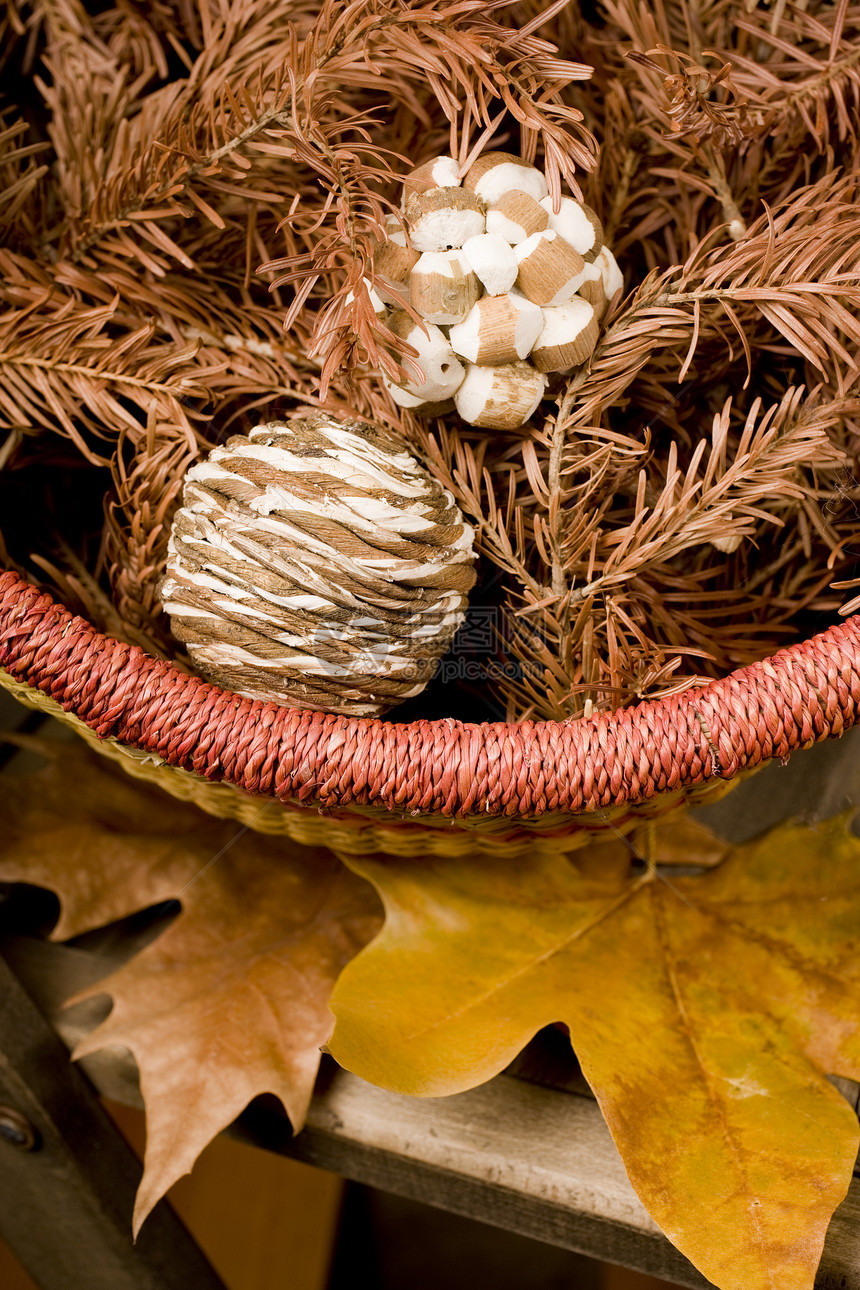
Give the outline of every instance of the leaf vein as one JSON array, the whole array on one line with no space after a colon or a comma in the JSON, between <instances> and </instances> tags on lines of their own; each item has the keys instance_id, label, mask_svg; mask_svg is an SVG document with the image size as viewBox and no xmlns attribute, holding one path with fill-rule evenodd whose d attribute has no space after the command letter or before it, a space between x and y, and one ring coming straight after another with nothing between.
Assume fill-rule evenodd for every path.
<instances>
[{"instance_id":1,"label":"leaf vein","mask_svg":"<svg viewBox=\"0 0 860 1290\"><path fill-rule=\"evenodd\" d=\"M726 1111L725 1098L720 1095L700 1050L693 1019L686 1006L659 895L653 892L654 920L667 977L677 1011L679 1027L686 1039L701 1073L705 1089L719 1119L724 1136L735 1163L738 1178L747 1201L750 1222L756 1244L762 1254L770 1285L775 1289L775 1283L769 1260L765 1256L765 1244L759 1216L756 1211L757 1203L751 1188L743 1159L743 1149L732 1127Z\"/></svg>"},{"instance_id":2,"label":"leaf vein","mask_svg":"<svg viewBox=\"0 0 860 1290\"><path fill-rule=\"evenodd\" d=\"M570 933L541 954L529 960L515 971L506 976L495 979L493 985L483 993L466 1001L460 1008L448 1013L431 1024L404 1036L407 1042L427 1035L453 1020L460 1018L511 986L526 975L547 963L612 915L634 896L642 886L653 881L652 875L647 873L624 888L614 900L608 902L589 920L579 925Z\"/></svg>"}]
</instances>

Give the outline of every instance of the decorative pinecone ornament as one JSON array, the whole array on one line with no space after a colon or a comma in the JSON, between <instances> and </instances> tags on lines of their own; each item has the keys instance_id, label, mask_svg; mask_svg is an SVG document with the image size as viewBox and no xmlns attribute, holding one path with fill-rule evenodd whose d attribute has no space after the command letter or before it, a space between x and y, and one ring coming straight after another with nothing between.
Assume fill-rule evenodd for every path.
<instances>
[{"instance_id":1,"label":"decorative pinecone ornament","mask_svg":"<svg viewBox=\"0 0 860 1290\"><path fill-rule=\"evenodd\" d=\"M320 413L259 426L247 436L234 436L187 472L182 505L173 522L166 576L159 591L174 635L183 642L202 676L241 695L354 716L376 716L424 689L462 621L468 593L475 581L473 534L452 498L389 433L365 423Z\"/></svg>"},{"instance_id":2,"label":"decorative pinecone ornament","mask_svg":"<svg viewBox=\"0 0 860 1290\"><path fill-rule=\"evenodd\" d=\"M378 245L372 274L378 297L390 308L385 325L415 349L421 376L398 385L385 378L396 404L428 415L455 409L464 420L479 427L516 430L528 420L546 392L550 373L568 373L588 360L597 340L600 321L623 282L616 260L603 241L603 229L595 212L572 197L561 197L556 210L545 176L522 158L494 150L480 155L460 181L453 157L440 157L427 161L404 178L403 221L388 217L388 240ZM426 322L423 329L404 308L407 303Z\"/></svg>"}]
</instances>

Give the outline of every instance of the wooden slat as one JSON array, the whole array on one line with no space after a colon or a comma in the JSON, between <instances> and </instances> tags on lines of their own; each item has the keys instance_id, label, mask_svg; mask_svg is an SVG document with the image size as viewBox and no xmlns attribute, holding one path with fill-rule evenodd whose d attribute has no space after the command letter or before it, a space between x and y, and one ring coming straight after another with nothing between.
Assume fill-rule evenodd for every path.
<instances>
[{"instance_id":1,"label":"wooden slat","mask_svg":"<svg viewBox=\"0 0 860 1290\"><path fill-rule=\"evenodd\" d=\"M0 1105L10 1108L34 1133L36 1148L27 1151L7 1140L0 1141L0 1234L42 1289L137 1290L225 1290L169 1206L160 1204L136 1246L131 1239L130 1216L140 1170L139 1162L109 1120L84 1075L68 1061L68 1052L6 964L0 959Z\"/></svg>"},{"instance_id":2,"label":"wooden slat","mask_svg":"<svg viewBox=\"0 0 860 1290\"><path fill-rule=\"evenodd\" d=\"M550 1091L504 1075L470 1092L442 1099L412 1099L376 1089L344 1071L336 1071L324 1092L313 1102L306 1128L290 1148L299 1158L380 1188L571 1250L643 1270L685 1286L700 1287L708 1284L659 1232L634 1193L595 1102L587 1098Z\"/></svg>"},{"instance_id":3,"label":"wooden slat","mask_svg":"<svg viewBox=\"0 0 860 1290\"><path fill-rule=\"evenodd\" d=\"M411 1099L376 1089L343 1072L337 1072L325 1092L313 1103L306 1132L295 1140L293 1153L322 1167L335 1168L364 1182L613 1263L629 1266L691 1288L709 1284L662 1236L635 1195L598 1108L592 1100L542 1089L503 1075L480 1088L444 1099ZM847 1198L832 1220L817 1285L828 1290L856 1290L860 1283L860 1182L854 1179Z\"/></svg>"},{"instance_id":4,"label":"wooden slat","mask_svg":"<svg viewBox=\"0 0 860 1290\"><path fill-rule=\"evenodd\" d=\"M241 1118L232 1131L243 1139L368 1184L537 1239L652 1274L691 1288L708 1284L662 1236L635 1195L594 1100L503 1075L480 1088L443 1099L408 1098L377 1089L327 1063L304 1132L293 1140L282 1117L257 1110ZM56 1014L59 997L96 980L106 970L96 955L17 937L2 947L50 1013L65 1042L71 1047L97 1019L98 1001ZM818 1283L822 1290L860 1290L860 1184L855 1180L847 1199L832 1221ZM116 1100L140 1104L133 1064L126 1054L102 1053L82 1063L101 1093Z\"/></svg>"}]
</instances>

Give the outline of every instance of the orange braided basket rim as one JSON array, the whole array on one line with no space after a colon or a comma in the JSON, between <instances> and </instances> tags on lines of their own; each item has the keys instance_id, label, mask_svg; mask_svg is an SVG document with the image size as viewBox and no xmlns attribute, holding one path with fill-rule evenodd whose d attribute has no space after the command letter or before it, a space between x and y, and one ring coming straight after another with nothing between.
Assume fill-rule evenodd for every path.
<instances>
[{"instance_id":1,"label":"orange braided basket rim","mask_svg":"<svg viewBox=\"0 0 860 1290\"><path fill-rule=\"evenodd\" d=\"M327 809L356 805L384 807L398 815L433 814L449 817L504 816L527 819L553 812L575 814L642 802L662 793L720 779L842 733L856 722L860 700L860 615L702 687L612 713L567 722L463 723L450 718L404 724L323 714L240 697L107 636L14 573L0 574L0 666L16 680L43 691L103 738L111 737L210 780L224 780L248 792Z\"/></svg>"}]
</instances>

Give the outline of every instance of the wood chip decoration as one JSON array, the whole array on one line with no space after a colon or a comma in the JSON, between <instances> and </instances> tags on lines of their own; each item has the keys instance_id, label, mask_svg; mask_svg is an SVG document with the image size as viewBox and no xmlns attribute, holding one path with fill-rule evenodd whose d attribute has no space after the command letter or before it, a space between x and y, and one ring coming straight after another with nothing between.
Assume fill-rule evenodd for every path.
<instances>
[{"instance_id":1,"label":"wood chip decoration","mask_svg":"<svg viewBox=\"0 0 860 1290\"><path fill-rule=\"evenodd\" d=\"M544 174L514 154L492 151L482 154L460 179L453 157L432 158L404 177L403 219L388 217L387 240L378 245L373 264L373 288L389 329L414 349L418 372L399 384L386 377L385 383L396 403L424 415L438 415L455 410L464 421L483 428L513 430L525 425L548 390L552 373L567 373L588 361L598 338L600 322L623 281L596 213L573 198L563 196L554 204Z\"/></svg>"}]
</instances>

